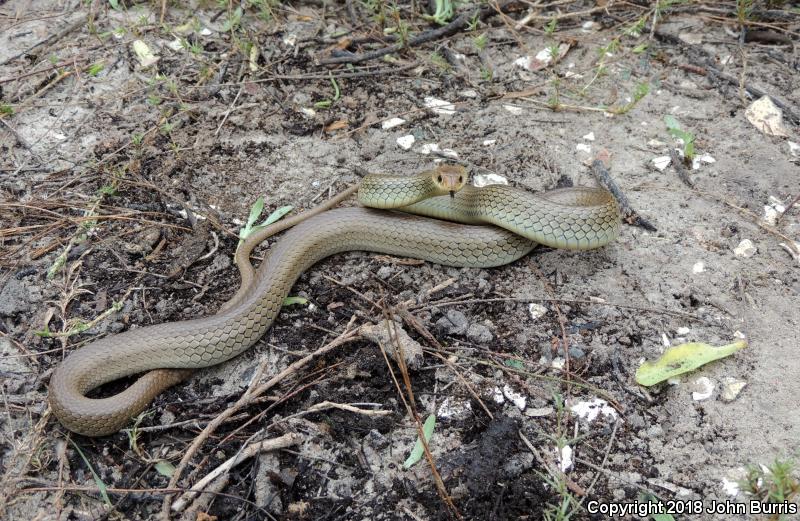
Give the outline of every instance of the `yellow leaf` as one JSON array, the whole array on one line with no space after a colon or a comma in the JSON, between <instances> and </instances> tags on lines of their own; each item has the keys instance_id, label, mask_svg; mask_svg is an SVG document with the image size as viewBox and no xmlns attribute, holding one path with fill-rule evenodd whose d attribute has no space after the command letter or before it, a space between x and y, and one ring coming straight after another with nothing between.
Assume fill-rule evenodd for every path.
<instances>
[{"instance_id":1,"label":"yellow leaf","mask_svg":"<svg viewBox=\"0 0 800 521\"><path fill-rule=\"evenodd\" d=\"M719 347L712 346L704 343L687 343L668 348L662 356L655 362L646 361L636 370L636 382L644 386L651 386L673 377L696 369L712 361L726 357L746 347L748 343L744 340L740 340L731 344Z\"/></svg>"}]
</instances>

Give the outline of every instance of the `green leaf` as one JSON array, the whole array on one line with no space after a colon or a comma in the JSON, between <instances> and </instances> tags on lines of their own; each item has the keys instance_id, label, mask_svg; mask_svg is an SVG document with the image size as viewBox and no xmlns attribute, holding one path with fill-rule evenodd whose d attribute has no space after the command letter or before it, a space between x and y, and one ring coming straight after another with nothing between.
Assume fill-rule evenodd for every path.
<instances>
[{"instance_id":1,"label":"green leaf","mask_svg":"<svg viewBox=\"0 0 800 521\"><path fill-rule=\"evenodd\" d=\"M637 369L635 379L640 385L651 386L673 377L696 369L712 361L726 357L746 347L748 343L742 339L731 344L719 347L712 346L704 343L687 343L668 348L662 356L655 362L646 361Z\"/></svg>"},{"instance_id":2,"label":"green leaf","mask_svg":"<svg viewBox=\"0 0 800 521\"><path fill-rule=\"evenodd\" d=\"M68 438L70 442L79 454L90 471L103 499L107 506L112 507L112 504L107 493L107 487L96 472L78 445L70 438Z\"/></svg>"},{"instance_id":3,"label":"green leaf","mask_svg":"<svg viewBox=\"0 0 800 521\"><path fill-rule=\"evenodd\" d=\"M109 3L111 7L115 10L120 10L120 8L118 0L109 0Z\"/></svg>"},{"instance_id":4,"label":"green leaf","mask_svg":"<svg viewBox=\"0 0 800 521\"><path fill-rule=\"evenodd\" d=\"M175 470L175 468L173 464L165 460L159 460L154 467L157 472L162 475L166 477L172 477Z\"/></svg>"},{"instance_id":5,"label":"green leaf","mask_svg":"<svg viewBox=\"0 0 800 521\"><path fill-rule=\"evenodd\" d=\"M238 27L242 17L243 11L241 7L237 7L235 11L229 16L223 25L221 29L222 32L228 32Z\"/></svg>"},{"instance_id":6,"label":"green leaf","mask_svg":"<svg viewBox=\"0 0 800 521\"><path fill-rule=\"evenodd\" d=\"M283 306L288 306L298 304L304 305L308 303L308 299L303 297L295 296L286 296L283 301Z\"/></svg>"},{"instance_id":7,"label":"green leaf","mask_svg":"<svg viewBox=\"0 0 800 521\"><path fill-rule=\"evenodd\" d=\"M240 230L239 235L240 240L237 248L251 235L259 230L264 228L277 221L289 212L293 210L293 206L284 206L277 209L270 214L265 221L258 225L253 225L261 214L264 207L264 197L259 197L251 207L246 225Z\"/></svg>"},{"instance_id":8,"label":"green leaf","mask_svg":"<svg viewBox=\"0 0 800 521\"><path fill-rule=\"evenodd\" d=\"M424 453L424 447L421 439L418 438L413 449L408 458L404 463L404 468L408 469L419 461ZM436 415L432 414L427 417L423 426L423 433L426 444L430 441L435 427L436 419Z\"/></svg>"},{"instance_id":9,"label":"green leaf","mask_svg":"<svg viewBox=\"0 0 800 521\"><path fill-rule=\"evenodd\" d=\"M95 63L90 66L87 71L90 76L96 76L103 70L104 66L104 62L100 61L100 62Z\"/></svg>"},{"instance_id":10,"label":"green leaf","mask_svg":"<svg viewBox=\"0 0 800 521\"><path fill-rule=\"evenodd\" d=\"M8 104L2 103L4 104L0 104L0 114L6 115L10 115L9 116L14 114L14 110L12 106Z\"/></svg>"}]
</instances>

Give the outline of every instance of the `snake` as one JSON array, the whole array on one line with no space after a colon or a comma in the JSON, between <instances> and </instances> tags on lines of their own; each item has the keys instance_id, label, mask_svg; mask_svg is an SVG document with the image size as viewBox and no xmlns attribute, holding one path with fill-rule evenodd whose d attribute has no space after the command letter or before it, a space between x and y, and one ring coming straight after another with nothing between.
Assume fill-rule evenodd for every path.
<instances>
[{"instance_id":1,"label":"snake","mask_svg":"<svg viewBox=\"0 0 800 521\"><path fill-rule=\"evenodd\" d=\"M364 251L415 258L447 266L489 268L508 264L528 254L537 244L582 251L607 245L618 236L621 224L618 202L603 188L573 187L533 193L506 185L491 185L479 188L467 184L467 170L459 165L443 165L411 175L371 174L316 209L281 221L248 237L234 256L243 280L238 292L215 314L201 318L132 328L122 333L106 336L70 353L52 372L48 394L51 411L66 429L88 437L106 436L121 430L149 406L153 399L167 388L187 379L194 371L227 361L253 346L270 328L298 277L322 259L345 251ZM257 271L252 268L249 258L251 250L268 236L290 227L268 250ZM91 397L88 393L109 382L138 374L142 375L121 392L107 397ZM357 191L362 206L331 208Z\"/></svg>"}]
</instances>

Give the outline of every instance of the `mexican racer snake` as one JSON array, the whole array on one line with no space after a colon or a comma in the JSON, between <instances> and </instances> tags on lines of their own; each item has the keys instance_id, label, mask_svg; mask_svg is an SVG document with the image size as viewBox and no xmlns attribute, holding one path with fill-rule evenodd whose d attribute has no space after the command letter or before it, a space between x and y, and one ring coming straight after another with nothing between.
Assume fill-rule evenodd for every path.
<instances>
[{"instance_id":1,"label":"mexican racer snake","mask_svg":"<svg viewBox=\"0 0 800 521\"><path fill-rule=\"evenodd\" d=\"M224 362L246 350L265 334L281 309L282 303L300 274L320 260L338 252L360 250L417 258L444 265L463 267L493 267L509 263L531 252L537 243L559 248L586 249L601 247L615 239L621 226L617 202L607 190L576 187L535 194L503 185L491 185L480 189L465 185L466 173L462 167L444 166L412 176L366 176L358 186L360 203L382 209L401 207L403 212L357 207L307 213L278 223L281 230L297 224L272 246L256 272L249 263L249 254L255 245L278 230L274 227L249 237L235 257L243 278L239 291L214 316L136 328L98 340L70 354L53 372L48 395L54 414L67 429L88 436L103 436L120 430L166 388L187 378L194 370ZM146 373L125 390L108 398L88 398L86 393L106 383L137 373ZM355 192L355 186L323 206L324 210Z\"/></svg>"}]
</instances>

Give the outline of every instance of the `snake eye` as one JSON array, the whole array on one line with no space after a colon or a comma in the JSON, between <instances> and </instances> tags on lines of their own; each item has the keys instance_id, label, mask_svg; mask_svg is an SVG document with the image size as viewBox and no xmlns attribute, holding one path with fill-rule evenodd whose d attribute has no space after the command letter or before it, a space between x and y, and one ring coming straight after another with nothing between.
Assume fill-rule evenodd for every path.
<instances>
[{"instance_id":1,"label":"snake eye","mask_svg":"<svg viewBox=\"0 0 800 521\"><path fill-rule=\"evenodd\" d=\"M443 180L442 176L440 174L437 178L438 182L440 182L440 184Z\"/></svg>"},{"instance_id":2,"label":"snake eye","mask_svg":"<svg viewBox=\"0 0 800 521\"><path fill-rule=\"evenodd\" d=\"M463 181L463 176L459 176L458 181L460 183L464 182Z\"/></svg>"}]
</instances>

